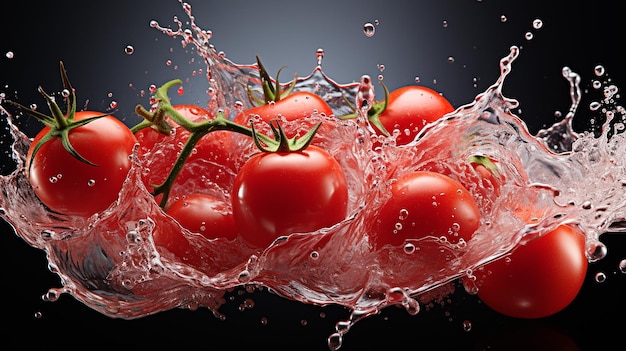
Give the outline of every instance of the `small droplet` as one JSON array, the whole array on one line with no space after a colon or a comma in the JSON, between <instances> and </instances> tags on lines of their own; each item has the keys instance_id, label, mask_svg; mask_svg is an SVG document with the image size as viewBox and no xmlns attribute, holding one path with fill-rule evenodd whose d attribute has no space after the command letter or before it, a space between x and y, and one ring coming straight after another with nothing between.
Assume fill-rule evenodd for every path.
<instances>
[{"instance_id":1,"label":"small droplet","mask_svg":"<svg viewBox=\"0 0 626 351\"><path fill-rule=\"evenodd\" d=\"M375 33L375 27L372 23L368 22L369 23L365 23L363 27L363 33L368 37L372 37Z\"/></svg>"},{"instance_id":2,"label":"small droplet","mask_svg":"<svg viewBox=\"0 0 626 351\"><path fill-rule=\"evenodd\" d=\"M325 54L324 50L322 48L318 48L316 51L316 57L317 65L321 65Z\"/></svg>"},{"instance_id":3,"label":"small droplet","mask_svg":"<svg viewBox=\"0 0 626 351\"><path fill-rule=\"evenodd\" d=\"M599 77L604 75L605 73L605 71L604 66L600 65L596 65L598 66L595 66L594 71L595 75Z\"/></svg>"},{"instance_id":4,"label":"small droplet","mask_svg":"<svg viewBox=\"0 0 626 351\"><path fill-rule=\"evenodd\" d=\"M619 263L619 265L618 266L621 273L626 274L626 259L622 259Z\"/></svg>"},{"instance_id":5,"label":"small droplet","mask_svg":"<svg viewBox=\"0 0 626 351\"><path fill-rule=\"evenodd\" d=\"M532 25L534 29L541 29L543 25L543 21L540 19L535 19Z\"/></svg>"},{"instance_id":6,"label":"small droplet","mask_svg":"<svg viewBox=\"0 0 626 351\"><path fill-rule=\"evenodd\" d=\"M605 282L607 277L606 278L606 274L603 272L597 272L594 277L596 282L601 283Z\"/></svg>"},{"instance_id":7,"label":"small droplet","mask_svg":"<svg viewBox=\"0 0 626 351\"><path fill-rule=\"evenodd\" d=\"M15 58L14 57L14 53L11 51L7 51L9 52L6 52L5 56L9 59Z\"/></svg>"},{"instance_id":8,"label":"small droplet","mask_svg":"<svg viewBox=\"0 0 626 351\"><path fill-rule=\"evenodd\" d=\"M128 55L132 55L134 52L134 47L130 45L127 45L124 49L125 53Z\"/></svg>"}]
</instances>

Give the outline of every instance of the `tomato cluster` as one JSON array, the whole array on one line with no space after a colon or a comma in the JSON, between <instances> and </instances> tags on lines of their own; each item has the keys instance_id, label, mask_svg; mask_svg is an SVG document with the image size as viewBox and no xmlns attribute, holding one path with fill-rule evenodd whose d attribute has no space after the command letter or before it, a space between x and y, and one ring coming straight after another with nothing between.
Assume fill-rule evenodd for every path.
<instances>
[{"instance_id":1,"label":"tomato cluster","mask_svg":"<svg viewBox=\"0 0 626 351\"><path fill-rule=\"evenodd\" d=\"M141 163L143 184L167 214L186 230L155 231L153 240L158 249L193 267L202 267L206 254L188 240L188 234L204 236L208 240L240 241L252 250L264 250L278 239L296 233L309 233L332 227L345 220L349 213L350 190L343 165L315 138L326 137L341 124L326 124L310 117L314 115L343 120L357 115L334 116L331 108L321 97L309 92L280 91L280 84L274 85L259 61L264 98L250 96L254 106L237 114L231 121L222 112L214 113L196 105L170 105L166 90L181 81L168 82L154 94L159 106L149 112L138 105L137 111L145 120L131 129L110 115L89 111L76 111L74 91L61 64L62 77L68 94L68 110L64 115L52 98L42 91L52 111L51 117L9 101L47 125L34 139L26 159L26 173L39 200L52 211L71 216L89 216L113 206L130 169L133 150ZM406 247L422 240L433 239L453 245L470 245L484 213L489 210L481 199L497 197L506 179L499 171L497 161L480 155L474 155L467 159L465 171L472 172L479 186L464 183L450 172L430 169L425 161L423 169L405 170L384 181L389 191L378 204L369 221L367 239L373 252ZM522 318L537 318L553 314L563 309L573 300L581 286L588 265L584 252L584 235L574 225L563 225L540 237L516 248L504 258L487 264L464 281L478 286L478 295L487 305L504 314ZM421 86L405 86L386 94L385 99L371 106L367 115L374 134L394 141L390 147L409 146L424 128L454 110L450 102L434 90ZM444 262L438 245L420 252L425 262ZM285 123L298 125L298 130L284 130ZM374 142L374 152L382 146Z\"/></svg>"}]
</instances>

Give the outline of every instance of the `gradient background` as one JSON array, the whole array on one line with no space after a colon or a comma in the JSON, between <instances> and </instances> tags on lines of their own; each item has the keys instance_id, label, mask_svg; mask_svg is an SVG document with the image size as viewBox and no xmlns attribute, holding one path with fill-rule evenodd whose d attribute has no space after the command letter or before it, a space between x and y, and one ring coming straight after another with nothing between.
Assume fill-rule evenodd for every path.
<instances>
[{"instance_id":1,"label":"gradient background","mask_svg":"<svg viewBox=\"0 0 626 351\"><path fill-rule=\"evenodd\" d=\"M500 59L508 54L511 44L523 48L505 84L504 94L521 102L517 112L528 124L532 132L555 121L555 111L567 112L570 106L568 84L560 73L564 65L582 75L582 86L586 91L575 121L576 128L586 128L588 119L595 116L586 106L600 95L591 89L594 65L603 64L617 87L626 87L626 71L620 47L625 43L626 29L616 1L585 4L519 1L466 0L462 1L270 1L190 1L198 26L213 31L213 45L237 63L252 63L258 54L271 75L285 64L281 81L295 74L306 76L315 68L315 50L324 48L323 70L338 83L350 83L365 74L375 77L381 73L376 65L385 64L384 81L390 89L414 83L417 76L422 84L439 90L457 107L470 102L498 78ZM131 124L139 120L133 111L137 103L147 106L147 97L139 92L177 77L185 80L183 97L173 96L175 102L206 103L206 79L192 74L203 67L197 55L182 47L179 38L172 39L148 25L154 19L164 26L174 26L173 16L188 20L177 0L92 2L84 1L11 2L3 4L0 25L0 91L26 105L35 103L43 107L45 102L36 90L39 85L51 93L61 90L58 62L63 60L80 104L96 110L105 110L113 100L117 102L117 116ZM220 321L208 311L174 310L132 321L107 318L65 295L56 302L43 302L40 297L51 287L59 287L58 278L48 271L44 253L28 246L2 220L0 234L2 278L0 282L0 297L5 304L0 317L5 325L0 331L0 344L125 347L130 346L212 346L219 341L234 342L234 349L257 345L281 349L327 349L326 340L338 319L347 317L347 310L334 306L322 307L303 305L266 294L236 296L235 301L223 307L228 320ZM509 319L491 312L471 296L454 296L451 303L410 317L404 310L390 308L355 325L345 338L343 350L390 348L408 345L429 345L438 350L514 350L519 349L600 350L622 341L626 306L626 276L618 272L618 261L626 257L626 238L610 233L602 237L609 247L609 257L591 265L586 283L577 300L565 310L553 317L530 321ZM379 20L373 38L363 35L363 24ZM34 120L25 120L21 126L33 135L41 126ZM239 311L237 305L250 296L257 302L254 308ZM607 282L595 283L593 277L599 270L607 274ZM541 18L545 25L539 30L532 29L532 20ZM463 321L472 321L472 331L463 331ZM79 343L73 336L78 332L88 339ZM135 53L127 55L123 48L132 44ZM527 32L533 33L533 40L524 39ZM262 326L261 317L267 317L268 325ZM8 51L15 53L11 60L5 56ZM7 138L0 139L6 148Z\"/></svg>"}]
</instances>

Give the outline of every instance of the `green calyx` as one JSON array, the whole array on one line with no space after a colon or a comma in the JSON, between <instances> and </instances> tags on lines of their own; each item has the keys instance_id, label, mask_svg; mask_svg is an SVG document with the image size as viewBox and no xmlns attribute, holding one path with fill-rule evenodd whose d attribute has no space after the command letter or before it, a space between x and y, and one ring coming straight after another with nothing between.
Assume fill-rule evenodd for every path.
<instances>
[{"instance_id":1,"label":"green calyx","mask_svg":"<svg viewBox=\"0 0 626 351\"><path fill-rule=\"evenodd\" d=\"M286 91L281 91L281 86L278 78L280 73L284 67L284 66L279 69L276 75L275 84L261 62L261 60L257 54L256 58L259 71L259 76L261 80L261 84L263 91L263 96L261 97L256 96L253 91L247 88L247 93L250 104L254 106L259 106L274 102L278 102L282 98L290 94L295 86L297 80L295 77Z\"/></svg>"},{"instance_id":2,"label":"green calyx","mask_svg":"<svg viewBox=\"0 0 626 351\"><path fill-rule=\"evenodd\" d=\"M269 122L274 138L274 140L270 143L261 140L260 136L256 131L254 127L254 123L251 123L252 136L257 147L264 152L277 152L284 153L301 151L308 147L313 139L322 122L317 123L316 125L305 134L299 138L295 137L290 139L286 135L278 119L274 119Z\"/></svg>"},{"instance_id":3,"label":"green calyx","mask_svg":"<svg viewBox=\"0 0 626 351\"><path fill-rule=\"evenodd\" d=\"M67 93L67 110L65 114L63 113L53 97L46 93L40 86L38 90L44 97L51 112L51 116L37 111L10 100L4 100L5 103L15 106L20 110L32 116L43 123L51 129L38 141L34 147L31 155L30 162L27 166L27 171L31 166L35 155L45 143L55 138L60 138L63 146L67 152L80 161L93 166L98 166L79 154L72 145L69 139L70 132L74 129L83 126L108 114L104 114L77 121L75 120L76 106L76 99L74 90L69 81L63 62L60 62L60 70L64 88L64 93Z\"/></svg>"},{"instance_id":4,"label":"green calyx","mask_svg":"<svg viewBox=\"0 0 626 351\"><path fill-rule=\"evenodd\" d=\"M383 88L384 92L384 99L381 101L373 103L371 107L368 109L367 114L368 121L373 125L386 136L390 136L390 133L386 129L380 120L379 116L387 109L388 103L389 90L383 82L379 82ZM344 99L347 105L352 109L353 113L348 114L340 116L337 116L337 118L344 120L357 118L358 112L355 107L351 102L346 99Z\"/></svg>"},{"instance_id":5,"label":"green calyx","mask_svg":"<svg viewBox=\"0 0 626 351\"><path fill-rule=\"evenodd\" d=\"M177 177L194 148L203 136L213 131L224 130L234 132L253 137L255 144L264 152L277 152L300 151L308 146L321 123L316 126L300 138L288 139L277 121L270 124L273 132L273 139L256 131L253 125L247 127L232 121L226 117L222 111L218 111L215 118L198 122L190 121L178 112L171 102L167 92L171 88L176 85L182 84L182 80L176 79L167 82L157 89L154 96L157 103L156 108L149 111L140 105L136 105L135 112L144 119L130 130L134 133L146 127L154 128L163 134L169 134L173 127L168 123L168 119L188 131L190 135L163 183L154 185L153 196L163 194L160 205L163 209L167 203L170 191Z\"/></svg>"}]
</instances>

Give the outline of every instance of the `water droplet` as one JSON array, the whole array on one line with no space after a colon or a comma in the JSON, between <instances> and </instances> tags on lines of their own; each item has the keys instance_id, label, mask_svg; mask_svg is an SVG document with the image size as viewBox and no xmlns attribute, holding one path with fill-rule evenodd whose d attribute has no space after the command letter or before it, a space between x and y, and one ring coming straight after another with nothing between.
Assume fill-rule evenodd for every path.
<instances>
[{"instance_id":1,"label":"water droplet","mask_svg":"<svg viewBox=\"0 0 626 351\"><path fill-rule=\"evenodd\" d=\"M130 45L128 45L124 48L124 52L128 55L132 55L134 52L134 47Z\"/></svg>"},{"instance_id":2,"label":"water droplet","mask_svg":"<svg viewBox=\"0 0 626 351\"><path fill-rule=\"evenodd\" d=\"M368 37L372 37L375 33L375 27L372 23L368 22L369 23L365 23L363 27L363 33Z\"/></svg>"},{"instance_id":3,"label":"water droplet","mask_svg":"<svg viewBox=\"0 0 626 351\"><path fill-rule=\"evenodd\" d=\"M343 339L342 334L338 333L334 333L329 336L327 340L327 344L330 350L334 351L340 349L343 343Z\"/></svg>"},{"instance_id":4,"label":"water droplet","mask_svg":"<svg viewBox=\"0 0 626 351\"><path fill-rule=\"evenodd\" d=\"M503 23L507 21L507 16L505 15L501 15L500 17L500 21Z\"/></svg>"},{"instance_id":5,"label":"water droplet","mask_svg":"<svg viewBox=\"0 0 626 351\"><path fill-rule=\"evenodd\" d=\"M316 51L316 57L317 65L321 65L325 54L324 50L322 48L318 48Z\"/></svg>"},{"instance_id":6,"label":"water droplet","mask_svg":"<svg viewBox=\"0 0 626 351\"><path fill-rule=\"evenodd\" d=\"M447 60L448 62L449 63L454 63L455 61L454 57L450 56L450 58L449 56Z\"/></svg>"},{"instance_id":7,"label":"water droplet","mask_svg":"<svg viewBox=\"0 0 626 351\"><path fill-rule=\"evenodd\" d=\"M594 278L596 282L601 283L605 282L607 277L606 278L606 274L603 272L597 272Z\"/></svg>"},{"instance_id":8,"label":"water droplet","mask_svg":"<svg viewBox=\"0 0 626 351\"><path fill-rule=\"evenodd\" d=\"M416 249L415 245L411 243L408 243L404 245L403 249L406 254L410 254L414 253Z\"/></svg>"},{"instance_id":9,"label":"water droplet","mask_svg":"<svg viewBox=\"0 0 626 351\"><path fill-rule=\"evenodd\" d=\"M401 220L404 220L408 217L409 213L410 212L406 209L401 209L399 212L399 217L397 217Z\"/></svg>"},{"instance_id":10,"label":"water droplet","mask_svg":"<svg viewBox=\"0 0 626 351\"><path fill-rule=\"evenodd\" d=\"M462 324L463 330L467 332L471 331L472 327L472 325L471 321L467 320L464 320Z\"/></svg>"},{"instance_id":11,"label":"water droplet","mask_svg":"<svg viewBox=\"0 0 626 351\"><path fill-rule=\"evenodd\" d=\"M586 250L586 254L590 262L595 262L605 257L607 253L607 248L605 244L599 241L596 241L596 242L589 244Z\"/></svg>"},{"instance_id":12,"label":"water droplet","mask_svg":"<svg viewBox=\"0 0 626 351\"><path fill-rule=\"evenodd\" d=\"M620 272L626 274L626 259L622 259L619 263L618 265Z\"/></svg>"},{"instance_id":13,"label":"water droplet","mask_svg":"<svg viewBox=\"0 0 626 351\"><path fill-rule=\"evenodd\" d=\"M448 26L448 22L447 20L443 20L442 24L443 26L443 28L447 28Z\"/></svg>"},{"instance_id":14,"label":"water droplet","mask_svg":"<svg viewBox=\"0 0 626 351\"><path fill-rule=\"evenodd\" d=\"M310 258L313 260L318 260L319 258L319 252L317 251L312 251L310 254Z\"/></svg>"},{"instance_id":15,"label":"water droplet","mask_svg":"<svg viewBox=\"0 0 626 351\"><path fill-rule=\"evenodd\" d=\"M93 179L89 179L91 180L88 180L87 184L89 187L93 187L96 183L97 182Z\"/></svg>"},{"instance_id":16,"label":"water droplet","mask_svg":"<svg viewBox=\"0 0 626 351\"><path fill-rule=\"evenodd\" d=\"M526 40L532 40L534 36L533 33L529 32L526 32L525 36L524 36Z\"/></svg>"},{"instance_id":17,"label":"water droplet","mask_svg":"<svg viewBox=\"0 0 626 351\"><path fill-rule=\"evenodd\" d=\"M598 101L594 101L590 103L589 108L592 111L597 111L602 106L601 103L597 102Z\"/></svg>"},{"instance_id":18,"label":"water droplet","mask_svg":"<svg viewBox=\"0 0 626 351\"><path fill-rule=\"evenodd\" d=\"M541 29L543 25L543 21L540 19L535 19L532 24L533 28L536 29Z\"/></svg>"},{"instance_id":19,"label":"water droplet","mask_svg":"<svg viewBox=\"0 0 626 351\"><path fill-rule=\"evenodd\" d=\"M7 53L6 51L5 58L6 56L9 60L10 59L14 58L14 53L12 51L8 51Z\"/></svg>"},{"instance_id":20,"label":"water droplet","mask_svg":"<svg viewBox=\"0 0 626 351\"><path fill-rule=\"evenodd\" d=\"M604 75L605 74L605 70L604 66L600 65L598 65L594 67L594 72L596 76L600 77Z\"/></svg>"}]
</instances>

